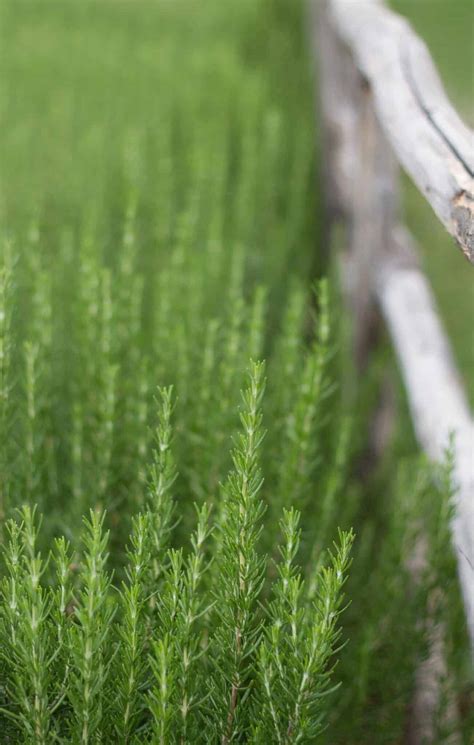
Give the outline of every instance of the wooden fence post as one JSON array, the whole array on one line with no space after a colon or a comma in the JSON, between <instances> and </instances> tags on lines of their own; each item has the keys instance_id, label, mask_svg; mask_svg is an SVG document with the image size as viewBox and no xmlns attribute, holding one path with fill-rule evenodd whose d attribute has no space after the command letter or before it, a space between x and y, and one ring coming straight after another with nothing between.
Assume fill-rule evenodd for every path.
<instances>
[{"instance_id":1,"label":"wooden fence post","mask_svg":"<svg viewBox=\"0 0 474 745\"><path fill-rule=\"evenodd\" d=\"M348 226L349 255L345 281L350 304L356 321L356 358L363 359L370 334L369 320L375 298L387 322L400 363L408 395L415 430L422 448L435 463L442 459L451 434L455 435L456 516L451 526L471 643L474 647L474 424L427 279L418 268L413 239L398 220L396 169L389 146L418 185L449 232L455 237L466 255L474 260L472 241L474 233L474 194L472 142L474 138L448 103L427 50L404 19L389 11L379 0L313 0L320 14L317 24L322 109L331 206L334 214L342 215ZM464 213L458 213L462 201Z\"/></svg>"},{"instance_id":2,"label":"wooden fence post","mask_svg":"<svg viewBox=\"0 0 474 745\"><path fill-rule=\"evenodd\" d=\"M359 370L366 362L373 335L377 304L386 322L401 366L417 440L433 462L442 461L450 435L454 433L454 476L457 488L456 511L451 528L471 644L474 650L474 424L428 282L419 267L414 242L399 217L397 159L405 168L470 261L474 262L474 135L466 128L448 102L427 49L405 20L386 9L380 0L312 0L313 38L316 42L315 54L319 64L327 216L330 223L341 218L347 227L347 242L342 281L354 324L354 354ZM413 706L414 723L408 729L410 744L430 741L444 663L443 630L433 627L431 657L420 666Z\"/></svg>"}]
</instances>

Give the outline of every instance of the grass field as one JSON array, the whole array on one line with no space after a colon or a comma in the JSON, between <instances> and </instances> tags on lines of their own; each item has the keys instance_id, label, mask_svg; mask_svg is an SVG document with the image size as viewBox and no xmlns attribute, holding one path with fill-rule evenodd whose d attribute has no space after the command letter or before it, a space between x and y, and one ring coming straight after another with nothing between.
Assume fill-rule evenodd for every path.
<instances>
[{"instance_id":1,"label":"grass field","mask_svg":"<svg viewBox=\"0 0 474 745\"><path fill-rule=\"evenodd\" d=\"M313 81L304 30L303 4L286 0L84 0L3 0L1 57L0 470L2 530L0 604L0 739L6 743L297 743L381 745L405 742L418 666L427 654L433 617L444 625L446 666L434 723L436 742L444 743L455 730L464 745L472 743L472 675L448 529L452 493L449 464L431 469L416 452L402 412L392 447L376 471L370 470L369 420L387 359L384 350L350 396L346 325L336 286L319 277L323 253ZM425 253L464 375L472 371L467 266L411 190L407 190L407 215ZM412 581L422 525L426 560ZM421 5L412 11L416 23L435 36ZM456 101L469 100L459 83ZM440 17L452 6L439 2Z\"/></svg>"}]
</instances>

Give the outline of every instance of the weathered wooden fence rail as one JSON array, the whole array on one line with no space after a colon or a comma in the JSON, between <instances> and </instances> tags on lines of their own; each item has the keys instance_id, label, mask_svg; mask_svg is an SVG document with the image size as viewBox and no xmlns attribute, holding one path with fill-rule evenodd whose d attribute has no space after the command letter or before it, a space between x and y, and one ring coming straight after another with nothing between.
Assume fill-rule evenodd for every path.
<instances>
[{"instance_id":1,"label":"weathered wooden fence rail","mask_svg":"<svg viewBox=\"0 0 474 745\"><path fill-rule=\"evenodd\" d=\"M420 444L432 461L441 461L450 436L454 435L455 476L458 492L452 533L471 644L474 649L474 423L428 281L418 265L414 241L401 220L398 191L398 162L405 169L470 262L474 261L474 135L462 122L448 101L426 47L403 18L387 9L381 0L312 0L315 52L319 61L320 95L323 117L325 186L328 221L341 220L346 224L348 249L343 258L346 293L354 317L356 360L362 365L371 342L371 329L376 307L382 312L398 357L409 400L413 423Z\"/></svg>"}]
</instances>

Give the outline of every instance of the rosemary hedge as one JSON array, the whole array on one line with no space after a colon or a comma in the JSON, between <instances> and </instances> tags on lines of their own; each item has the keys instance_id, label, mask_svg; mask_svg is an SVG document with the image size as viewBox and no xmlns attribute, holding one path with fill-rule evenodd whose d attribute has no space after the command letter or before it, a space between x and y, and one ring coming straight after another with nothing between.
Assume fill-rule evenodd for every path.
<instances>
[{"instance_id":1,"label":"rosemary hedge","mask_svg":"<svg viewBox=\"0 0 474 745\"><path fill-rule=\"evenodd\" d=\"M370 480L360 477L381 361L375 362L355 396L336 288L319 274L313 101L300 4L281 0L110 3L103 0L4 0L4 126L0 142L4 172L1 197L0 302L0 741L7 743L396 743L406 731L420 664L428 654L434 623L443 625L446 668L435 716L436 741L445 742L452 731L469 743L466 644L448 533L452 492L449 463L435 472L418 459L401 459L407 434L402 424L388 455Z\"/></svg>"}]
</instances>

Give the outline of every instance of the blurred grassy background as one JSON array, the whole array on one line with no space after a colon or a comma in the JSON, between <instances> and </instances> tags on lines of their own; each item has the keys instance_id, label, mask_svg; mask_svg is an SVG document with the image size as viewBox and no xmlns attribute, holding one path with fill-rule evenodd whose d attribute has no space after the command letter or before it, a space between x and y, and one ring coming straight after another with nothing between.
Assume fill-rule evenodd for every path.
<instances>
[{"instance_id":1,"label":"blurred grassy background","mask_svg":"<svg viewBox=\"0 0 474 745\"><path fill-rule=\"evenodd\" d=\"M474 401L474 272L435 217L433 212L407 178L404 199L407 221L419 244L425 268L433 286L472 405ZM450 99L466 123L472 126L474 122L474 3L470 0L391 0L392 7L405 15L428 45Z\"/></svg>"},{"instance_id":2,"label":"blurred grassy background","mask_svg":"<svg viewBox=\"0 0 474 745\"><path fill-rule=\"evenodd\" d=\"M263 49L262 15L236 12L236 3L206 0L206 13L201 12L197 0L178 0L186 11L178 15L171 7L167 16L163 3L87 0L80 2L21 0L2 0L0 65L2 70L1 110L3 135L0 142L2 167L3 209L7 224L23 219L41 204L46 220L58 207L74 223L77 203L99 204L111 181L119 202L123 188L122 166L116 156L139 131L146 144L148 162L153 162L153 132L160 129L163 110L160 94L171 86L181 91L180 100L190 99L196 69L204 70L209 84L202 91L202 108L209 110L209 117L228 116L238 95L240 66L251 68L270 51ZM420 245L425 267L434 288L472 402L474 398L474 338L472 328L474 313L474 274L416 189L406 179L405 204L407 220ZM471 125L474 121L474 3L470 0L392 0L391 5L409 18L429 46L453 103ZM308 115L301 110L303 79L298 86L288 85L285 69L285 46L289 40L282 36L272 58L281 60L281 71L269 81L268 94L276 103L283 98L298 117ZM206 43L189 45L190 38L209 38L209 24L213 24L215 57L221 60L217 66L206 60ZM228 102L214 101L212 91L222 76L230 81ZM186 54L179 53L178 37ZM273 6L289 6L285 0ZM251 10L252 0L243 0ZM244 115L236 109L232 116ZM173 53L167 46L175 44ZM157 66L156 55L162 60Z\"/></svg>"}]
</instances>

